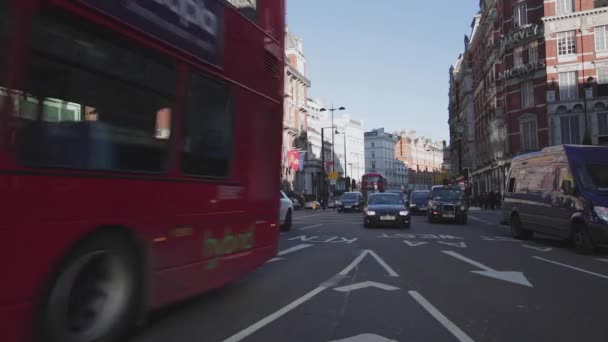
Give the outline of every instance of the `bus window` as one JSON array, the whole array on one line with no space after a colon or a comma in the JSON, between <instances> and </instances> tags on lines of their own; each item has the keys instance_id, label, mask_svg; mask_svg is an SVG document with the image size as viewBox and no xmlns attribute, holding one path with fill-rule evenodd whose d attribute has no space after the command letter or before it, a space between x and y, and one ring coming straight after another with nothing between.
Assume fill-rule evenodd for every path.
<instances>
[{"instance_id":1,"label":"bus window","mask_svg":"<svg viewBox=\"0 0 608 342\"><path fill-rule=\"evenodd\" d=\"M175 96L176 72L173 64L143 48L135 46L114 35L65 15L59 16L53 15L53 11L44 9L44 16L34 21L30 62L24 90L14 91L16 106L15 114L20 122L17 138L17 158L26 166L125 171L163 172L168 169L169 156L170 118Z\"/></svg>"},{"instance_id":2,"label":"bus window","mask_svg":"<svg viewBox=\"0 0 608 342\"><path fill-rule=\"evenodd\" d=\"M192 75L184 116L184 141L181 164L183 172L188 175L215 177L228 177L231 164L233 141L233 116L230 98L230 88L226 85L217 82L197 74Z\"/></svg>"}]
</instances>

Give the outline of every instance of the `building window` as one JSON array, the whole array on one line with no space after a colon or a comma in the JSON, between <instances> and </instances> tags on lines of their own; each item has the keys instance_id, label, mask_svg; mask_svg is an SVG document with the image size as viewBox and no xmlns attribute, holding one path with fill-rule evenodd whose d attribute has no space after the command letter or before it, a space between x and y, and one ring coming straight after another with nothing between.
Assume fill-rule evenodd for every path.
<instances>
[{"instance_id":1,"label":"building window","mask_svg":"<svg viewBox=\"0 0 608 342\"><path fill-rule=\"evenodd\" d=\"M557 34L558 48L558 56L572 55L576 53L576 47L575 43L576 33L575 31L568 31L566 32L560 32Z\"/></svg>"},{"instance_id":2,"label":"building window","mask_svg":"<svg viewBox=\"0 0 608 342\"><path fill-rule=\"evenodd\" d=\"M597 82L598 96L608 96L608 68L600 68L596 69Z\"/></svg>"},{"instance_id":3,"label":"building window","mask_svg":"<svg viewBox=\"0 0 608 342\"><path fill-rule=\"evenodd\" d=\"M513 53L514 65L515 67L523 65L523 47L521 46L514 48Z\"/></svg>"},{"instance_id":4,"label":"building window","mask_svg":"<svg viewBox=\"0 0 608 342\"><path fill-rule=\"evenodd\" d=\"M529 43L528 54L528 62L529 64L536 63L538 60L538 42L536 41Z\"/></svg>"},{"instance_id":5,"label":"building window","mask_svg":"<svg viewBox=\"0 0 608 342\"><path fill-rule=\"evenodd\" d=\"M569 115L560 117L561 133L561 144L580 144L580 138L579 119L578 115Z\"/></svg>"},{"instance_id":6,"label":"building window","mask_svg":"<svg viewBox=\"0 0 608 342\"><path fill-rule=\"evenodd\" d=\"M375 143L373 141L371 144L372 149L373 148L375 147Z\"/></svg>"},{"instance_id":7,"label":"building window","mask_svg":"<svg viewBox=\"0 0 608 342\"><path fill-rule=\"evenodd\" d=\"M555 0L556 2L556 15L563 15L574 12L573 11L573 0Z\"/></svg>"},{"instance_id":8,"label":"building window","mask_svg":"<svg viewBox=\"0 0 608 342\"><path fill-rule=\"evenodd\" d=\"M527 119L529 120L522 121L520 127L522 150L523 152L536 151L538 148L537 125L536 119Z\"/></svg>"},{"instance_id":9,"label":"building window","mask_svg":"<svg viewBox=\"0 0 608 342\"><path fill-rule=\"evenodd\" d=\"M374 169L376 168L376 166L375 162L371 162L371 168Z\"/></svg>"},{"instance_id":10,"label":"building window","mask_svg":"<svg viewBox=\"0 0 608 342\"><path fill-rule=\"evenodd\" d=\"M608 26L601 26L599 27L595 27L595 50L598 51L608 51L608 37L607 33L608 29Z\"/></svg>"},{"instance_id":11,"label":"building window","mask_svg":"<svg viewBox=\"0 0 608 342\"><path fill-rule=\"evenodd\" d=\"M560 100L565 100L576 99L578 98L577 71L572 71L570 72L563 72L559 73L559 84Z\"/></svg>"},{"instance_id":12,"label":"building window","mask_svg":"<svg viewBox=\"0 0 608 342\"><path fill-rule=\"evenodd\" d=\"M523 26L527 24L527 6L526 2L520 2L516 4L515 4L513 8L513 15L514 27L517 28Z\"/></svg>"},{"instance_id":13,"label":"building window","mask_svg":"<svg viewBox=\"0 0 608 342\"><path fill-rule=\"evenodd\" d=\"M603 112L605 113L599 113L597 114L598 124L598 134L600 135L604 135L608 136L608 113Z\"/></svg>"},{"instance_id":14,"label":"building window","mask_svg":"<svg viewBox=\"0 0 608 342\"><path fill-rule=\"evenodd\" d=\"M372 152L371 154L372 158L375 158L375 152Z\"/></svg>"},{"instance_id":15,"label":"building window","mask_svg":"<svg viewBox=\"0 0 608 342\"><path fill-rule=\"evenodd\" d=\"M533 81L529 80L531 81L526 81L522 83L521 84L521 90L520 88L521 98L522 108L528 108L533 106L534 104L534 86Z\"/></svg>"}]
</instances>

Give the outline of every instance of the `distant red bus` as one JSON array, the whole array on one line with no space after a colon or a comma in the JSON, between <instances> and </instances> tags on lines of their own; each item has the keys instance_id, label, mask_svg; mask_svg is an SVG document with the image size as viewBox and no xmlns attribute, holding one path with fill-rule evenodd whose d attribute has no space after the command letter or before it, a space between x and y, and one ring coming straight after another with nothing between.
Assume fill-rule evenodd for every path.
<instances>
[{"instance_id":1,"label":"distant red bus","mask_svg":"<svg viewBox=\"0 0 608 342\"><path fill-rule=\"evenodd\" d=\"M362 175L361 186L361 191L366 199L369 193L380 192L384 192L387 187L387 179L382 174L378 173L367 173Z\"/></svg>"},{"instance_id":2,"label":"distant red bus","mask_svg":"<svg viewBox=\"0 0 608 342\"><path fill-rule=\"evenodd\" d=\"M235 1L213 0L9 0L0 2L0 189L2 196L0 266L3 276L0 298L0 336L2 341L122 341L122 337L147 311L223 285L257 268L276 254L278 243L279 182L283 100L284 0Z\"/></svg>"}]
</instances>

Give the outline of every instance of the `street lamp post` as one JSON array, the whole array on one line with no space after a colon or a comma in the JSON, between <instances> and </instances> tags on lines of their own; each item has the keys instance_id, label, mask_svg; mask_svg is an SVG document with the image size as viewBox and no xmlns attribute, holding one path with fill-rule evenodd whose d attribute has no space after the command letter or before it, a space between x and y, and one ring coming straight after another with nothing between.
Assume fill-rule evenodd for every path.
<instances>
[{"instance_id":1,"label":"street lamp post","mask_svg":"<svg viewBox=\"0 0 608 342\"><path fill-rule=\"evenodd\" d=\"M322 127L321 130L321 156L322 178L321 182L322 186L321 194L323 198L323 206L325 207L327 201L326 194L327 196L326 186L326 182L325 161L324 134L324 130L327 129L333 129L333 127ZM333 142L332 144L332 152L333 150ZM334 132L332 130L332 136ZM333 170L333 165L332 168Z\"/></svg>"},{"instance_id":2,"label":"street lamp post","mask_svg":"<svg viewBox=\"0 0 608 342\"><path fill-rule=\"evenodd\" d=\"M344 110L347 108L343 107L334 108L332 104L332 108L322 108L321 107L320 112L329 111L331 111L331 121L332 129L334 126L334 111L339 110ZM332 172L335 172L335 162L334 143L334 133L332 130Z\"/></svg>"},{"instance_id":3,"label":"street lamp post","mask_svg":"<svg viewBox=\"0 0 608 342\"><path fill-rule=\"evenodd\" d=\"M592 141L591 136L589 130L588 117L587 96L587 91L590 90L592 91L592 83L594 79L593 77L588 77L584 86L585 89L584 94L584 103L585 125L585 129L583 138L582 143L584 145L592 145Z\"/></svg>"}]
</instances>

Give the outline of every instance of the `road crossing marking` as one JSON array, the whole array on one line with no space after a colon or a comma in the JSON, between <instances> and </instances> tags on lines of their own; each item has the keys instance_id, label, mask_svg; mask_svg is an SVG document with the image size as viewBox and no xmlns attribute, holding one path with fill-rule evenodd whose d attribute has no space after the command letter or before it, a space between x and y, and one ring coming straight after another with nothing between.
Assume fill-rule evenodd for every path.
<instances>
[{"instance_id":1,"label":"road crossing marking","mask_svg":"<svg viewBox=\"0 0 608 342\"><path fill-rule=\"evenodd\" d=\"M599 277L603 278L608 279L608 276L606 275L601 274L586 270L576 267L558 262L536 256L533 256L533 258L561 266L572 269L589 274Z\"/></svg>"},{"instance_id":2,"label":"road crossing marking","mask_svg":"<svg viewBox=\"0 0 608 342\"><path fill-rule=\"evenodd\" d=\"M415 300L430 314L453 335L461 342L474 342L474 340L468 336L468 335L452 322L436 308L419 293L415 291L407 291L412 297Z\"/></svg>"}]
</instances>

